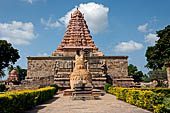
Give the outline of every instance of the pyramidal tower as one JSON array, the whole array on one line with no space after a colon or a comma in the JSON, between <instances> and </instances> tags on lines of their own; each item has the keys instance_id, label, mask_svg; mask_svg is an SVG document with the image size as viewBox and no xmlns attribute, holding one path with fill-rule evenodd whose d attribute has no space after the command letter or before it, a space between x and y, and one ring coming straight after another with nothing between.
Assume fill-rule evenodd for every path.
<instances>
[{"instance_id":1,"label":"pyramidal tower","mask_svg":"<svg viewBox=\"0 0 170 113\"><path fill-rule=\"evenodd\" d=\"M84 14L83 14L77 9L72 15L71 13L71 18L67 27L65 34L61 43L57 48L52 54L52 56L74 56L76 55L76 51L83 49L87 50L92 56L103 56L104 54L103 52L99 51L98 52L98 47L94 44L94 40L92 40L92 35L91 37L90 32L88 28L88 27L84 18Z\"/></svg>"}]
</instances>

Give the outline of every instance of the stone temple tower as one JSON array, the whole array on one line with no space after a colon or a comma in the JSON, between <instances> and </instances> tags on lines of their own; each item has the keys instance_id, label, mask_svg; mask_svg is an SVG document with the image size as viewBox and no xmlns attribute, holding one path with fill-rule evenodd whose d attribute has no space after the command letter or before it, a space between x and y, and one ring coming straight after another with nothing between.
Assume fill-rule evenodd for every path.
<instances>
[{"instance_id":1,"label":"stone temple tower","mask_svg":"<svg viewBox=\"0 0 170 113\"><path fill-rule=\"evenodd\" d=\"M85 20L84 19L84 14L83 14L77 9L72 15L71 13L71 18L67 27L63 40L62 40L60 45L57 48L52 54L52 56L74 56L76 55L76 51L83 49L87 50L90 53L94 56L101 56L105 55L102 53L104 52L98 51L98 47L94 44L94 40L92 40L92 35L91 37L90 32L87 25Z\"/></svg>"}]
</instances>

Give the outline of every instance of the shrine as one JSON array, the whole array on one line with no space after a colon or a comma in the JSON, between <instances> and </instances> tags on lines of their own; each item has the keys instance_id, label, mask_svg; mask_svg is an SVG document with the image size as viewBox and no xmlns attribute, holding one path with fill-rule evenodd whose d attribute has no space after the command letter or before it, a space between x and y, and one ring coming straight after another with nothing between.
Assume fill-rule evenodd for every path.
<instances>
[{"instance_id":1,"label":"shrine","mask_svg":"<svg viewBox=\"0 0 170 113\"><path fill-rule=\"evenodd\" d=\"M28 63L27 78L32 79L39 77L54 76L54 83L55 83L60 87L58 88L66 89L70 88L70 80L71 74L73 71L75 64L75 57L76 55L80 55L83 50L84 54L84 58L87 62L84 68L89 72L90 72L92 79L91 77L93 87L96 88L103 89L105 83L109 81L111 83L115 86L128 87L130 87L133 83L133 79L128 76L128 60L127 62L128 56L104 56L104 52L98 50L100 49L95 45L94 40L93 40L85 20L84 18L84 14L83 14L77 9L74 13L70 15L71 17L62 41L60 45L54 51L51 56L31 56L27 57Z\"/></svg>"}]
</instances>

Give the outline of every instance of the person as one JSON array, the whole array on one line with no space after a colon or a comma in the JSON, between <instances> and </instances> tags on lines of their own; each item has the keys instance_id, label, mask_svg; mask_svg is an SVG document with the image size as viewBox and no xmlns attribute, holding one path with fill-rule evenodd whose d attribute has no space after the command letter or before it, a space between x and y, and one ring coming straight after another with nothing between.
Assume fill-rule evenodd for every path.
<instances>
[{"instance_id":1,"label":"person","mask_svg":"<svg viewBox=\"0 0 170 113\"><path fill-rule=\"evenodd\" d=\"M165 87L169 87L168 81L164 81L163 83L165 84Z\"/></svg>"}]
</instances>

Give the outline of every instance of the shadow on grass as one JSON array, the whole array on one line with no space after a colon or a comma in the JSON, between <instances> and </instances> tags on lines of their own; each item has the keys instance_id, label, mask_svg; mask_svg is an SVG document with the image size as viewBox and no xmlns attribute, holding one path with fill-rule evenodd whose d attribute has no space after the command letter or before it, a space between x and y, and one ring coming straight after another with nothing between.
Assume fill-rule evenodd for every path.
<instances>
[{"instance_id":1,"label":"shadow on grass","mask_svg":"<svg viewBox=\"0 0 170 113\"><path fill-rule=\"evenodd\" d=\"M45 106L46 108L48 104L51 104L58 99L59 99L59 95L57 93L52 99L48 100L45 102L41 104L36 106L33 108L29 110L27 110L21 113L38 113L38 111L45 108Z\"/></svg>"}]
</instances>

